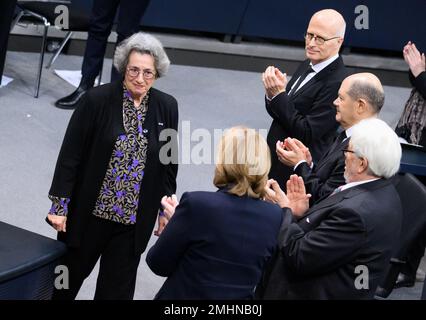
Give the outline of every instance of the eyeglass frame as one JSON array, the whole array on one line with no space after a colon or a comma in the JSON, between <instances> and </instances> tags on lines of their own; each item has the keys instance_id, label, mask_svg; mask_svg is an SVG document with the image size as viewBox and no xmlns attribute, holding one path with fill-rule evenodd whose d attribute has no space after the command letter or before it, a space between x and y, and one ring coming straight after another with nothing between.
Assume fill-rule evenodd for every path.
<instances>
[{"instance_id":1,"label":"eyeglass frame","mask_svg":"<svg viewBox=\"0 0 426 320\"><path fill-rule=\"evenodd\" d=\"M157 78L157 73L149 69L145 69L141 70L139 68L135 67L127 67L126 70L130 77L135 78L140 77L138 76L142 73L143 78L147 80L151 80ZM130 72L136 72L136 74L135 75L131 75ZM146 74L152 74L152 78L151 76L147 77Z\"/></svg>"},{"instance_id":2,"label":"eyeglass frame","mask_svg":"<svg viewBox=\"0 0 426 320\"><path fill-rule=\"evenodd\" d=\"M346 149L342 149L343 154L344 153L348 152L353 153L355 154L356 152L354 150Z\"/></svg>"},{"instance_id":3,"label":"eyeglass frame","mask_svg":"<svg viewBox=\"0 0 426 320\"><path fill-rule=\"evenodd\" d=\"M310 42L313 38L314 40L314 42L318 45L324 45L325 43L326 42L334 39L341 38L340 36L333 37L328 39L326 39L320 36L316 35L312 33L305 32L304 37L305 41L306 41ZM310 39L308 39L308 35L312 35L310 36ZM320 43L318 43L318 40L320 40Z\"/></svg>"},{"instance_id":4,"label":"eyeglass frame","mask_svg":"<svg viewBox=\"0 0 426 320\"><path fill-rule=\"evenodd\" d=\"M343 149L341 150L345 156L347 152L352 153L357 157L359 158L363 158L363 157L358 155L356 151L348 149Z\"/></svg>"}]
</instances>

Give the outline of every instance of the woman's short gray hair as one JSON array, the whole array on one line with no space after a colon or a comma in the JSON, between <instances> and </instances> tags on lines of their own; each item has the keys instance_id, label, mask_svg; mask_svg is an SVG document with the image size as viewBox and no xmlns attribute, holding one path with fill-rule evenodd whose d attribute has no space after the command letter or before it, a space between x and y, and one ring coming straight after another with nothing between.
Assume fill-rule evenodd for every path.
<instances>
[{"instance_id":1,"label":"woman's short gray hair","mask_svg":"<svg viewBox=\"0 0 426 320\"><path fill-rule=\"evenodd\" d=\"M152 55L154 59L155 68L157 73L157 77L162 77L167 73L170 63L170 61L160 41L150 34L139 32L122 41L117 47L114 56L114 66L121 74L125 73L129 58L131 52L135 51L140 53L144 53Z\"/></svg>"}]
</instances>

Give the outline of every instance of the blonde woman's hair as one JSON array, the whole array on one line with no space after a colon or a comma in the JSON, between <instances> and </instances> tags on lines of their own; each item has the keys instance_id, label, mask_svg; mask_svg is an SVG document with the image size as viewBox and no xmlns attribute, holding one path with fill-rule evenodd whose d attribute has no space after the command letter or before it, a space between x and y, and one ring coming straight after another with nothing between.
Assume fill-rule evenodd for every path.
<instances>
[{"instance_id":1,"label":"blonde woman's hair","mask_svg":"<svg viewBox=\"0 0 426 320\"><path fill-rule=\"evenodd\" d=\"M213 182L215 186L220 188L227 187L229 188L228 192L240 196L247 195L253 198L262 198L265 194L265 187L271 165L270 153L269 148L264 138L254 129L250 129L243 126L229 128L221 138L217 148L217 152L215 174Z\"/></svg>"}]
</instances>

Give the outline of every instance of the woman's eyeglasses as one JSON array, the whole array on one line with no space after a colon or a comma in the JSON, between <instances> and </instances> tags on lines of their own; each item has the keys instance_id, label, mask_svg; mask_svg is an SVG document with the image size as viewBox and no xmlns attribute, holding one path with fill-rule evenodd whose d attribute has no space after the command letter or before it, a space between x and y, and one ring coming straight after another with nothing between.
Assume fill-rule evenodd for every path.
<instances>
[{"instance_id":1,"label":"woman's eyeglasses","mask_svg":"<svg viewBox=\"0 0 426 320\"><path fill-rule=\"evenodd\" d=\"M131 77L137 77L142 73L144 79L149 80L155 78L156 74L152 71L148 69L140 70L139 68L133 67L128 67L127 70L128 75Z\"/></svg>"}]
</instances>

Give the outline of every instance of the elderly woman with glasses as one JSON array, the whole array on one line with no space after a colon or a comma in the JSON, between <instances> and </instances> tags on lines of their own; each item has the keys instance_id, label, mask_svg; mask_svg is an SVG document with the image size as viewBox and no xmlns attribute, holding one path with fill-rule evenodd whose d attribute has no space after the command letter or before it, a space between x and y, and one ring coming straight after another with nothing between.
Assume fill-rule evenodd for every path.
<instances>
[{"instance_id":1,"label":"elderly woman with glasses","mask_svg":"<svg viewBox=\"0 0 426 320\"><path fill-rule=\"evenodd\" d=\"M122 80L91 89L87 92L71 117L58 158L49 197L53 202L46 220L58 231L58 239L67 243L68 251L62 263L69 270L69 289L55 288L53 299L74 299L86 277L90 274L100 257L100 267L94 299L133 299L137 271L141 253L145 250L157 218L162 196L174 194L176 189L177 160L172 149L177 146L178 109L176 100L171 96L152 87L156 79L165 75L170 63L161 43L150 34L138 33L125 40L117 47L114 58L114 65L123 75ZM159 139L163 129L171 129L166 139ZM165 218L158 217L160 226Z\"/></svg>"}]
</instances>

